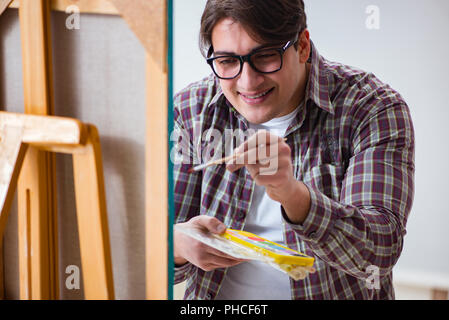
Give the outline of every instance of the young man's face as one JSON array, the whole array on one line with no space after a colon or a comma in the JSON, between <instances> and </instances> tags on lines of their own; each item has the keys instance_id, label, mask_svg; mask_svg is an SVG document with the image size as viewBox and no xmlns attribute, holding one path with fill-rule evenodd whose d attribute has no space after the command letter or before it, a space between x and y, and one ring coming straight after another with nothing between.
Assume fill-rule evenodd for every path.
<instances>
[{"instance_id":1,"label":"young man's face","mask_svg":"<svg viewBox=\"0 0 449 320\"><path fill-rule=\"evenodd\" d=\"M286 115L293 111L303 99L307 80L307 73L306 63L310 50L309 35L307 29L300 37L298 51L292 46L286 50L283 56L283 66L281 70L270 74L263 74L253 70L248 63L244 63L242 73L233 80L219 80L223 92L226 97L242 116L246 118L250 123L259 124L266 122L272 119ZM214 52L227 52L239 55L244 55L248 54L258 47L267 43L259 43L251 38L242 25L231 19L223 19L217 23L212 32L212 41ZM280 44L272 47L281 47L286 44Z\"/></svg>"}]
</instances>

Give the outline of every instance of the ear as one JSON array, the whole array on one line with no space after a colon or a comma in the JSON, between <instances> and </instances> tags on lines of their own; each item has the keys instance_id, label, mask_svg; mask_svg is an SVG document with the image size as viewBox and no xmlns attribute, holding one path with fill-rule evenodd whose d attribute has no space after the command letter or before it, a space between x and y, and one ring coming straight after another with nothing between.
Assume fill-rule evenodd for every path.
<instances>
[{"instance_id":1,"label":"ear","mask_svg":"<svg viewBox=\"0 0 449 320\"><path fill-rule=\"evenodd\" d=\"M310 36L309 32L306 28L301 34L299 37L298 42L299 59L301 64L303 64L307 62L309 58L311 46L310 41Z\"/></svg>"}]
</instances>

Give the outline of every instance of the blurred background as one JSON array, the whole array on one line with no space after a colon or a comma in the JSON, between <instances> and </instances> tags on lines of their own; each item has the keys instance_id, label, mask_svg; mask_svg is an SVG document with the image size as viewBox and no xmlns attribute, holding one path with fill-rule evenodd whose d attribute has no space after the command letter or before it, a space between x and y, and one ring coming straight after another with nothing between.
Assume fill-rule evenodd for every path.
<instances>
[{"instance_id":1,"label":"blurred background","mask_svg":"<svg viewBox=\"0 0 449 320\"><path fill-rule=\"evenodd\" d=\"M449 287L449 211L447 205L449 173L446 169L449 156L449 132L447 122L449 114L449 82L447 75L449 68L449 43L446 39L449 28L449 2L445 0L429 0L424 2L416 0L370 0L323 0L317 1L305 0L306 10L311 38L319 51L326 59L357 67L373 73L383 81L389 84L403 96L409 105L414 123L416 138L416 151L415 200L408 222L403 251L393 273L397 299L419 299L446 298ZM198 48L198 35L201 16L206 0L174 0L174 92L178 91L209 74L210 70ZM182 298L183 284L175 287L175 298Z\"/></svg>"}]
</instances>

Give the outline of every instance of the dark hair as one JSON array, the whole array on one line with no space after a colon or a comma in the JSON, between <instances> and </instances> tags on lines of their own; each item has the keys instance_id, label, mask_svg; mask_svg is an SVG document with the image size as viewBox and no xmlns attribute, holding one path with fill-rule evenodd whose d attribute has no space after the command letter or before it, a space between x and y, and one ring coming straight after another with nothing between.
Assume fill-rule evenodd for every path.
<instances>
[{"instance_id":1,"label":"dark hair","mask_svg":"<svg viewBox=\"0 0 449 320\"><path fill-rule=\"evenodd\" d=\"M304 4L303 0L208 0L203 13L201 21L200 37L199 41L201 53L206 57L210 56L213 52L212 45L212 30L219 21L224 18L230 18L241 24L254 40L264 43L281 43L291 40L300 33L307 28L306 15L304 9Z\"/></svg>"}]
</instances>

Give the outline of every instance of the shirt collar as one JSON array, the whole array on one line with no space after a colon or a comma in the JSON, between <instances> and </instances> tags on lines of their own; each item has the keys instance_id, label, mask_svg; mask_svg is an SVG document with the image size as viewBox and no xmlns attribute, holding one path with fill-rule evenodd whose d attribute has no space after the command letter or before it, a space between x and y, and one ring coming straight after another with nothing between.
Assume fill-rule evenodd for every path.
<instances>
[{"instance_id":1,"label":"shirt collar","mask_svg":"<svg viewBox=\"0 0 449 320\"><path fill-rule=\"evenodd\" d=\"M334 107L330 100L330 86L329 75L326 68L325 64L325 60L319 53L312 41L310 41L311 45L311 53L309 59L311 66L309 77L306 89L306 93L305 98L307 102L310 98L318 107L334 115Z\"/></svg>"}]
</instances>

